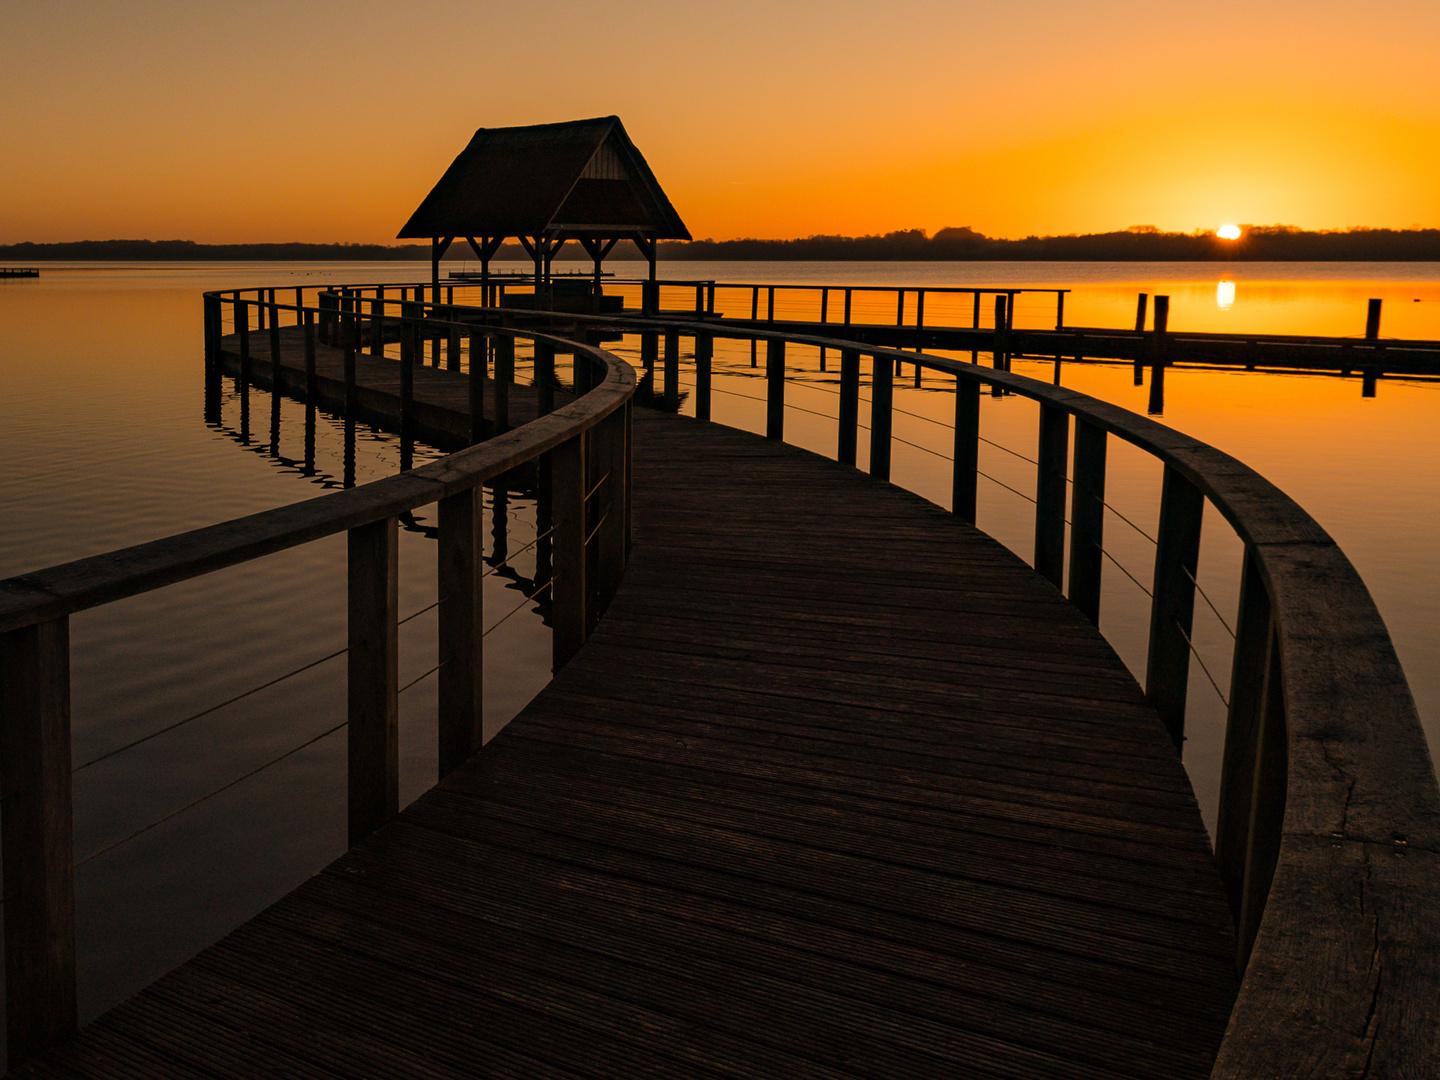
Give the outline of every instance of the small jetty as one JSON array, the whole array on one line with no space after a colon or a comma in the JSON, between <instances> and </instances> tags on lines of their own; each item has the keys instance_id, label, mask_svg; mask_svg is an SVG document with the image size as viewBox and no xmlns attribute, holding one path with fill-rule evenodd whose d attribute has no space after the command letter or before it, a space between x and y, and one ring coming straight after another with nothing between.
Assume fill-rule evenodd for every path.
<instances>
[{"instance_id":1,"label":"small jetty","mask_svg":"<svg viewBox=\"0 0 1440 1080\"><path fill-rule=\"evenodd\" d=\"M0 278L38 278L40 274L39 268L16 268L0 267Z\"/></svg>"}]
</instances>

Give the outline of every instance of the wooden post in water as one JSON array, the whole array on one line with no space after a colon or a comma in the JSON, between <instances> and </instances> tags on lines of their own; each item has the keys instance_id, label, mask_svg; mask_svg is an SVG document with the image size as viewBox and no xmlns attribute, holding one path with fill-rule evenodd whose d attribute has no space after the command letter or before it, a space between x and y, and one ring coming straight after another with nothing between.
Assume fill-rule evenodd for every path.
<instances>
[{"instance_id":1,"label":"wooden post in water","mask_svg":"<svg viewBox=\"0 0 1440 1080\"><path fill-rule=\"evenodd\" d=\"M785 341L772 339L766 342L767 362L766 370L767 384L767 405L766 438L783 441L785 382Z\"/></svg>"},{"instance_id":2,"label":"wooden post in water","mask_svg":"<svg viewBox=\"0 0 1440 1080\"><path fill-rule=\"evenodd\" d=\"M1058 588L1063 586L1065 543L1065 505L1066 501L1069 442L1069 415L1065 410L1049 404L1041 404L1040 411L1034 552L1034 569Z\"/></svg>"},{"instance_id":3,"label":"wooden post in water","mask_svg":"<svg viewBox=\"0 0 1440 1080\"><path fill-rule=\"evenodd\" d=\"M481 510L479 503L480 488L472 488L438 501L437 591L439 596L438 627L438 775L442 779L479 749L483 742L483 634Z\"/></svg>"},{"instance_id":4,"label":"wooden post in water","mask_svg":"<svg viewBox=\"0 0 1440 1080\"><path fill-rule=\"evenodd\" d=\"M871 422L871 450L870 473L878 479L890 480L893 385L893 364L889 355L873 355L873 364Z\"/></svg>"},{"instance_id":5,"label":"wooden post in water","mask_svg":"<svg viewBox=\"0 0 1440 1080\"><path fill-rule=\"evenodd\" d=\"M1184 742L1184 725L1195 587L1204 503L1204 494L1172 466L1166 465L1163 475L1158 541L1155 560L1146 680L1146 697L1159 714L1178 751Z\"/></svg>"},{"instance_id":6,"label":"wooden post in water","mask_svg":"<svg viewBox=\"0 0 1440 1080\"><path fill-rule=\"evenodd\" d=\"M1084 418L1077 418L1074 441L1073 487L1071 497L1071 514L1069 600L1094 624L1099 622L1103 564L1104 506L1107 447L1107 432Z\"/></svg>"},{"instance_id":7,"label":"wooden post in water","mask_svg":"<svg viewBox=\"0 0 1440 1080\"><path fill-rule=\"evenodd\" d=\"M351 325L348 321L341 326L341 338L344 349L343 354L343 375L345 391L345 410L347 417L355 414L357 380L356 375L356 356L354 336Z\"/></svg>"},{"instance_id":8,"label":"wooden post in water","mask_svg":"<svg viewBox=\"0 0 1440 1080\"><path fill-rule=\"evenodd\" d=\"M751 322L758 321L759 286L754 286L752 289ZM756 367L758 362L757 357L757 341L752 338L750 342L750 352L751 368Z\"/></svg>"},{"instance_id":9,"label":"wooden post in water","mask_svg":"<svg viewBox=\"0 0 1440 1080\"><path fill-rule=\"evenodd\" d=\"M9 1063L12 1067L77 1031L75 888L70 731L70 674L68 618L62 617L0 633L0 787L5 799L0 828L5 893L4 922Z\"/></svg>"},{"instance_id":10,"label":"wooden post in water","mask_svg":"<svg viewBox=\"0 0 1440 1080\"><path fill-rule=\"evenodd\" d=\"M1163 415L1164 405L1164 370L1167 364L1168 342L1167 338L1169 297L1157 295L1155 299L1154 318L1151 345L1151 383L1147 410L1150 415Z\"/></svg>"},{"instance_id":11,"label":"wooden post in water","mask_svg":"<svg viewBox=\"0 0 1440 1080\"><path fill-rule=\"evenodd\" d=\"M962 520L973 525L976 519L977 504L980 384L972 379L957 375L955 410L952 483L952 512Z\"/></svg>"},{"instance_id":12,"label":"wooden post in water","mask_svg":"<svg viewBox=\"0 0 1440 1080\"><path fill-rule=\"evenodd\" d=\"M1138 294L1135 327L1136 333L1144 333L1148 299L1148 294L1142 292ZM1143 345L1142 351L1137 353L1134 363L1134 386L1143 386L1144 378Z\"/></svg>"},{"instance_id":13,"label":"wooden post in water","mask_svg":"<svg viewBox=\"0 0 1440 1080\"><path fill-rule=\"evenodd\" d=\"M352 529L348 533L349 620L348 641L348 797L349 845L354 846L398 813L398 519L391 517Z\"/></svg>"},{"instance_id":14,"label":"wooden post in water","mask_svg":"<svg viewBox=\"0 0 1440 1080\"><path fill-rule=\"evenodd\" d=\"M694 348L696 367L695 415L698 420L707 421L711 419L713 336L709 334L697 334L694 340Z\"/></svg>"},{"instance_id":15,"label":"wooden post in water","mask_svg":"<svg viewBox=\"0 0 1440 1080\"><path fill-rule=\"evenodd\" d=\"M1006 370L1008 366L1006 355L1006 313L1007 303L1005 294L996 293L995 299L992 356L992 366L997 370ZM1004 395L1002 387L997 384L992 386L991 395L997 397Z\"/></svg>"},{"instance_id":16,"label":"wooden post in water","mask_svg":"<svg viewBox=\"0 0 1440 1080\"><path fill-rule=\"evenodd\" d=\"M841 370L837 427L838 433L837 460L841 463L854 466L857 458L860 355L858 351L847 349L841 351Z\"/></svg>"},{"instance_id":17,"label":"wooden post in water","mask_svg":"<svg viewBox=\"0 0 1440 1080\"><path fill-rule=\"evenodd\" d=\"M1367 318L1365 336L1367 340L1378 340L1381 317L1382 299L1372 298L1368 302Z\"/></svg>"},{"instance_id":18,"label":"wooden post in water","mask_svg":"<svg viewBox=\"0 0 1440 1080\"><path fill-rule=\"evenodd\" d=\"M586 533L586 441L583 434L568 440L550 452L551 486L554 519L553 532L553 570L552 587L553 663L557 672L573 657L585 640L587 628Z\"/></svg>"},{"instance_id":19,"label":"wooden post in water","mask_svg":"<svg viewBox=\"0 0 1440 1080\"><path fill-rule=\"evenodd\" d=\"M821 295L820 318L820 322L822 326L827 322L828 312L828 288L822 288ZM826 371L827 355L827 349L822 346L819 351L819 369L822 373Z\"/></svg>"}]
</instances>

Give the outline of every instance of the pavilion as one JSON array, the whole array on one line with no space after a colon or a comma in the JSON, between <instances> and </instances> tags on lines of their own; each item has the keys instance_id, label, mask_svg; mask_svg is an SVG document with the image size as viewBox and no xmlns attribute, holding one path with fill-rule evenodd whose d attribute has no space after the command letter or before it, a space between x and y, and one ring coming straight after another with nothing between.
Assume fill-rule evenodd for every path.
<instances>
[{"instance_id":1,"label":"pavilion","mask_svg":"<svg viewBox=\"0 0 1440 1080\"><path fill-rule=\"evenodd\" d=\"M488 279L490 261L505 240L516 237L534 261L537 293L549 286L551 262L568 241L578 241L594 262L595 284L599 285L603 260L620 240L632 241L649 264L649 280L655 281L657 240L692 237L616 115L578 121L517 127L479 129L397 234L399 239L430 238L433 284L439 284L439 260L456 238L465 238L481 259L482 277Z\"/></svg>"}]
</instances>

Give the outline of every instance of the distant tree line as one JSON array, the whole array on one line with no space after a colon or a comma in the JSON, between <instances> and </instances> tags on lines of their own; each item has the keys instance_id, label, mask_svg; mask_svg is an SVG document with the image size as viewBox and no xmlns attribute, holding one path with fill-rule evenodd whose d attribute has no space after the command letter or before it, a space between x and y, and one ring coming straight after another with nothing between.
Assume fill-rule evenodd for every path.
<instances>
[{"instance_id":1,"label":"distant tree line","mask_svg":"<svg viewBox=\"0 0 1440 1080\"><path fill-rule=\"evenodd\" d=\"M1401 230L1360 228L1313 231L1280 225L1244 227L1239 240L1225 241L1206 231L1187 233L1164 232L1153 226L1134 226L1120 232L994 240L968 227L941 229L931 236L919 228L857 237L822 235L790 240L736 239L662 243L658 254L663 260L849 261L878 260L1189 261L1440 261L1440 229ZM51 260L96 261L338 261L429 260L429 245L327 244L201 244L191 241L106 240L48 244L23 243L0 246L0 259L12 262ZM519 244L505 244L495 258L525 262L529 257ZM447 261L477 258L467 243L458 240L447 253ZM616 258L638 257L623 248L616 251ZM579 253L572 245L565 253L573 258Z\"/></svg>"},{"instance_id":2,"label":"distant tree line","mask_svg":"<svg viewBox=\"0 0 1440 1080\"><path fill-rule=\"evenodd\" d=\"M930 236L918 229L858 237L820 236L789 240L704 240L660 245L661 258L708 260L979 260L1138 261L1440 261L1440 229L1401 230L1360 228L1344 230L1306 231L1290 226L1245 226L1239 240L1223 241L1207 230L1190 233L1163 232L1154 226L1135 226L1123 231L1095 234L993 239L968 228L944 228Z\"/></svg>"}]
</instances>

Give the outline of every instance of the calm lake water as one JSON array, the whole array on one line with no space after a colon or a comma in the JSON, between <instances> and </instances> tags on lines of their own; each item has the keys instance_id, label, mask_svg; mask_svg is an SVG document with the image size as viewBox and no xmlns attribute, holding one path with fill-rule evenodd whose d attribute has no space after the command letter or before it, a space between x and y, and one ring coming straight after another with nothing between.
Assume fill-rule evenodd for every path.
<instances>
[{"instance_id":1,"label":"calm lake water","mask_svg":"<svg viewBox=\"0 0 1440 1080\"><path fill-rule=\"evenodd\" d=\"M270 445L268 395L253 395L249 445L242 440L233 392L217 427L203 421L201 296L203 289L424 279L428 264L243 264L47 265L38 280L0 281L0 499L7 513L0 537L0 577L27 571L297 500L339 485L344 468L340 427L321 416L313 476L300 463L304 408L283 403L278 456ZM79 882L82 1011L87 1019L182 960L340 853L344 845L344 737L335 734L109 852L104 849L343 720L344 660L335 660L76 774L77 851ZM1440 746L1440 583L1431 561L1440 514L1440 382L1383 379L1375 399L1362 399L1358 379L1175 369L1167 375L1166 422L1240 457L1288 491L1340 541L1371 589L1395 640L1433 746ZM74 617L74 757L78 765L344 646L344 538L336 538ZM1171 296L1171 329L1357 335L1363 332L1367 299L1384 298L1383 336L1440 339L1440 264L671 263L667 277L784 283L1068 288L1066 325L1133 326L1136 292ZM1031 542L1030 505L1002 485L1032 491L1035 435L1036 406L1020 398L985 398L982 405L983 472L978 524L1027 558ZM898 394L894 480L944 504L948 498L949 384L937 378L914 388L908 370ZM549 634L537 616L524 610L487 640L487 733L512 716L548 678ZM1107 549L1147 586L1161 470L1145 455L1112 448L1111 503L1138 527L1107 521ZM402 694L402 793L413 799L434 777L433 676ZM1223 710L1203 671L1195 670L1187 762L1203 805L1214 801ZM1102 627L1138 676L1144 667L1145 597L1121 572L1108 565ZM755 430L764 423L748 347L722 347L717 355L715 419ZM1207 523L1199 580L1227 622L1233 618L1239 545L1223 522ZM434 603L433 547L423 514L402 537L402 615ZM1146 394L1125 366L1065 364L1064 384L1143 412ZM834 416L834 373L797 349L795 406ZM1228 692L1228 631L1203 603L1197 605L1196 643L1213 679ZM434 664L434 612L402 627L401 685ZM360 483L396 471L399 451L391 437L362 431L353 465ZM516 547L533 535L532 507L523 497L486 496ZM800 444L833 454L833 423L795 409L786 430ZM496 575L486 601L492 621L515 606L524 583ZM1016 319L1042 326L1050 307L1022 300ZM1016 370L1050 381L1053 365L1017 362ZM926 323L952 321L932 298ZM640 264L619 264L619 275L639 274ZM616 351L639 354L629 338Z\"/></svg>"}]
</instances>

